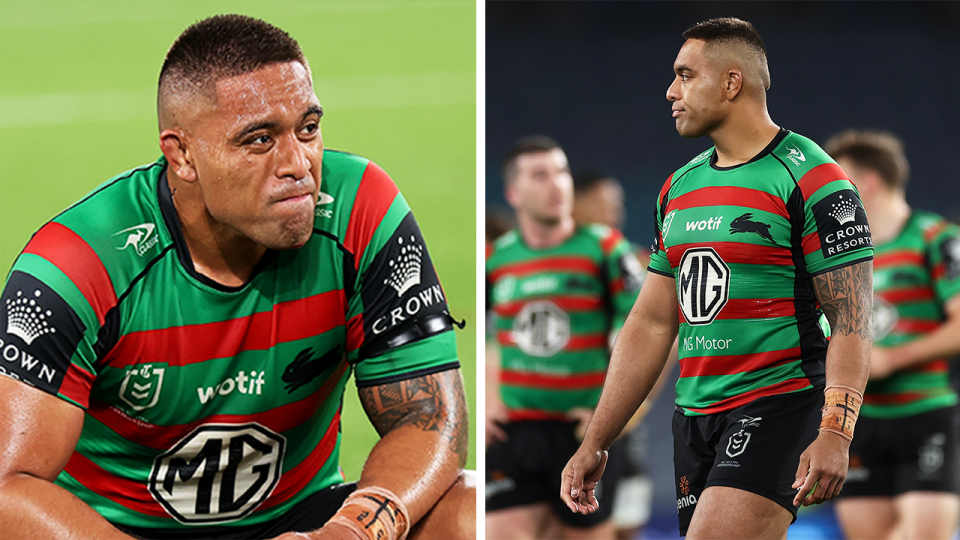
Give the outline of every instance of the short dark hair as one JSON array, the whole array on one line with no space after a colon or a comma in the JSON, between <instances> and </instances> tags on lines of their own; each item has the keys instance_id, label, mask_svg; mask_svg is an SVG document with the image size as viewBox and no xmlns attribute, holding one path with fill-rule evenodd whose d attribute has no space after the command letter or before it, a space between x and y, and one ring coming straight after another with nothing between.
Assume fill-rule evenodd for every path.
<instances>
[{"instance_id":1,"label":"short dark hair","mask_svg":"<svg viewBox=\"0 0 960 540\"><path fill-rule=\"evenodd\" d=\"M760 70L761 81L764 89L769 89L770 83L769 69L767 65L767 52L763 41L758 32L750 22L738 18L727 17L711 19L697 23L682 33L683 37L687 39L698 39L710 43L734 43L744 45L752 52Z\"/></svg>"},{"instance_id":2,"label":"short dark hair","mask_svg":"<svg viewBox=\"0 0 960 540\"><path fill-rule=\"evenodd\" d=\"M605 182L611 182L620 185L619 181L611 175L607 175L597 170L588 170L579 173L573 176L574 190L575 196L581 196L596 188Z\"/></svg>"},{"instance_id":3,"label":"short dark hair","mask_svg":"<svg viewBox=\"0 0 960 540\"><path fill-rule=\"evenodd\" d=\"M502 171L504 183L509 185L513 181L516 175L516 162L518 157L522 155L531 153L548 152L554 149L561 148L559 143L550 137L542 135L527 135L516 140L507 150L504 155L502 162Z\"/></svg>"},{"instance_id":4,"label":"short dark hair","mask_svg":"<svg viewBox=\"0 0 960 540\"><path fill-rule=\"evenodd\" d=\"M216 15L187 27L174 42L167 53L159 77L159 96L182 85L193 90L210 91L210 85L221 79L250 73L271 64L297 61L309 68L299 44L286 32L262 20L237 14Z\"/></svg>"},{"instance_id":5,"label":"short dark hair","mask_svg":"<svg viewBox=\"0 0 960 540\"><path fill-rule=\"evenodd\" d=\"M887 131L848 130L832 136L824 146L824 150L835 160L843 158L851 160L857 166L875 171L889 188L902 190L906 188L909 175L909 164L904 151L902 143L898 137Z\"/></svg>"}]
</instances>

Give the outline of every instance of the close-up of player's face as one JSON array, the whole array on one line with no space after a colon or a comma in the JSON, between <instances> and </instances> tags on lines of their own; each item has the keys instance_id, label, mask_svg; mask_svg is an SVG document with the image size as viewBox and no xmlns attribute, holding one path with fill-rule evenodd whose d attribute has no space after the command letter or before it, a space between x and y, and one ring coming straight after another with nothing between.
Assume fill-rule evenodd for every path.
<instances>
[{"instance_id":1,"label":"close-up of player's face","mask_svg":"<svg viewBox=\"0 0 960 540\"><path fill-rule=\"evenodd\" d=\"M516 163L517 172L514 180L507 190L507 199L517 212L525 214L537 221L545 223L555 223L572 214L573 182L566 156L558 147L550 151L529 153L518 156Z\"/></svg>"},{"instance_id":2,"label":"close-up of player's face","mask_svg":"<svg viewBox=\"0 0 960 540\"><path fill-rule=\"evenodd\" d=\"M679 52L674 64L675 77L666 94L666 98L672 102L672 114L675 119L677 132L685 138L695 138L707 135L724 120L720 106L724 96L722 86L713 67L704 52L706 44L703 40L688 39Z\"/></svg>"},{"instance_id":3,"label":"close-up of player's face","mask_svg":"<svg viewBox=\"0 0 960 540\"><path fill-rule=\"evenodd\" d=\"M270 65L254 72L217 81L215 106L197 116L192 126L186 126L203 201L210 216L225 227L227 235L236 232L257 244L272 249L288 249L302 246L312 234L315 206L319 193L323 146L320 130L321 109L307 69L297 61Z\"/></svg>"}]
</instances>

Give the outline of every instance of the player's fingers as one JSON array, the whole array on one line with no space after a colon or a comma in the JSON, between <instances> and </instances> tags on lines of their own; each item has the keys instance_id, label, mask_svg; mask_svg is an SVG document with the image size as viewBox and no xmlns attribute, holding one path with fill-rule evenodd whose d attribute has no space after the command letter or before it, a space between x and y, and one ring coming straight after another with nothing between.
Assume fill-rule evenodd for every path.
<instances>
[{"instance_id":1,"label":"player's fingers","mask_svg":"<svg viewBox=\"0 0 960 540\"><path fill-rule=\"evenodd\" d=\"M792 485L792 489L797 489L802 486L809 470L809 458L805 451L800 457L798 468L795 474L795 481ZM796 498L795 500L795 506L797 503Z\"/></svg>"},{"instance_id":2,"label":"player's fingers","mask_svg":"<svg viewBox=\"0 0 960 540\"><path fill-rule=\"evenodd\" d=\"M560 497L572 512L579 512L578 501L583 484L582 473L576 464L577 456L575 454L568 463L563 472L561 480Z\"/></svg>"},{"instance_id":3,"label":"player's fingers","mask_svg":"<svg viewBox=\"0 0 960 540\"><path fill-rule=\"evenodd\" d=\"M794 506L799 506L802 504L807 505L806 502L807 497L813 492L815 487L817 487L817 483L820 477L812 471L806 478L804 482L800 485L799 490L794 500Z\"/></svg>"}]
</instances>

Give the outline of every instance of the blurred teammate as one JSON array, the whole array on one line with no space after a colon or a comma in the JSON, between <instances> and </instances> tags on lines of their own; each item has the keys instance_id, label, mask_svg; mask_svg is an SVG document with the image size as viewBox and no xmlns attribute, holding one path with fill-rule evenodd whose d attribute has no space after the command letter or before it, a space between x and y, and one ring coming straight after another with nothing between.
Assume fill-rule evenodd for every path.
<instances>
[{"instance_id":1,"label":"blurred teammate","mask_svg":"<svg viewBox=\"0 0 960 540\"><path fill-rule=\"evenodd\" d=\"M486 263L488 305L495 313L495 331L501 347L499 361L489 366L487 383L486 532L489 539L580 538L614 538L609 504L593 515L575 515L566 511L555 495L559 485L558 476L569 454L575 450L598 397L608 362L610 333L622 324L643 279L626 239L617 230L601 225L578 226L572 218L573 186L565 154L555 141L538 135L519 139L506 153L503 170L507 200L516 212L518 228L500 237ZM608 503L616 489L616 471L602 488L601 500Z\"/></svg>"},{"instance_id":2,"label":"blurred teammate","mask_svg":"<svg viewBox=\"0 0 960 540\"><path fill-rule=\"evenodd\" d=\"M836 511L847 538L948 539L955 533L960 512L960 498L957 494L957 436L955 426L958 399L950 384L947 358L960 353L960 228L934 213L910 209L905 197L909 166L899 140L887 132L846 131L830 139L824 148L841 165L859 189L870 223L876 250L874 262L874 347L871 355L870 380L866 389L858 433L850 448L850 470Z\"/></svg>"},{"instance_id":3,"label":"blurred teammate","mask_svg":"<svg viewBox=\"0 0 960 540\"><path fill-rule=\"evenodd\" d=\"M681 534L693 538L784 538L799 504L817 503L837 495L846 473L848 447L867 375L870 335L872 245L865 215L853 184L827 154L808 139L777 127L767 113L765 92L770 83L763 41L749 22L729 18L709 20L691 27L674 64L675 78L667 92L679 134L687 138L709 136L715 144L669 177L661 191L656 212L656 239L648 275L635 307L620 332L600 400L583 443L564 470L561 497L575 513L594 511L593 485L603 472L605 451L653 386L679 328L681 370L673 422L676 487ZM818 323L822 310L833 329L829 345Z\"/></svg>"},{"instance_id":4,"label":"blurred teammate","mask_svg":"<svg viewBox=\"0 0 960 540\"><path fill-rule=\"evenodd\" d=\"M390 177L374 163L355 155L325 149L320 132L321 108L300 46L285 32L257 19L228 14L204 20L186 29L169 50L161 70L158 93L161 159L115 177L40 228L17 259L5 285L0 320L0 461L0 536L7 538L331 538L374 539L470 537L474 535L475 490L462 474L468 446L467 416L450 314L415 219ZM353 371L366 413L382 437L368 457L358 484L345 484L338 466L342 394Z\"/></svg>"},{"instance_id":5,"label":"blurred teammate","mask_svg":"<svg viewBox=\"0 0 960 540\"><path fill-rule=\"evenodd\" d=\"M622 443L623 474L618 484L612 518L618 539L627 540L637 537L650 516L654 484L646 473L642 457L646 452L648 433L640 424L651 403L655 402L664 378L663 377L625 428ZM574 176L574 193L573 216L578 224L598 223L622 231L626 218L623 189L618 179L593 171ZM632 244L631 247L640 262L643 255L645 260L649 260L649 251ZM668 373L673 364L663 369ZM676 360L675 351L671 359Z\"/></svg>"}]
</instances>

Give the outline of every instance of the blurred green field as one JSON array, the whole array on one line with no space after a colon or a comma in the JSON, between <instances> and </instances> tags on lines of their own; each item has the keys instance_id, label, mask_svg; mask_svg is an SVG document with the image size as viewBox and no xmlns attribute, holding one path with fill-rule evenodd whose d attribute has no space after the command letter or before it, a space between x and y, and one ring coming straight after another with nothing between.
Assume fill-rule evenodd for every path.
<instances>
[{"instance_id":1,"label":"blurred green field","mask_svg":"<svg viewBox=\"0 0 960 540\"><path fill-rule=\"evenodd\" d=\"M30 235L47 220L113 175L159 158L155 112L155 85L166 49L185 27L210 15L235 12L262 18L288 31L304 48L325 113L322 124L325 146L372 158L393 177L416 214L455 316L468 319L467 329L456 333L470 409L471 437L477 433L476 411L476 291L475 136L476 132L475 7L473 0L406 1L225 1L191 0L86 1L1 0L0 5L0 273L5 277ZM344 402L342 464L348 480L355 480L377 436L359 405L352 383ZM468 466L476 469L476 456L471 454Z\"/></svg>"}]
</instances>

